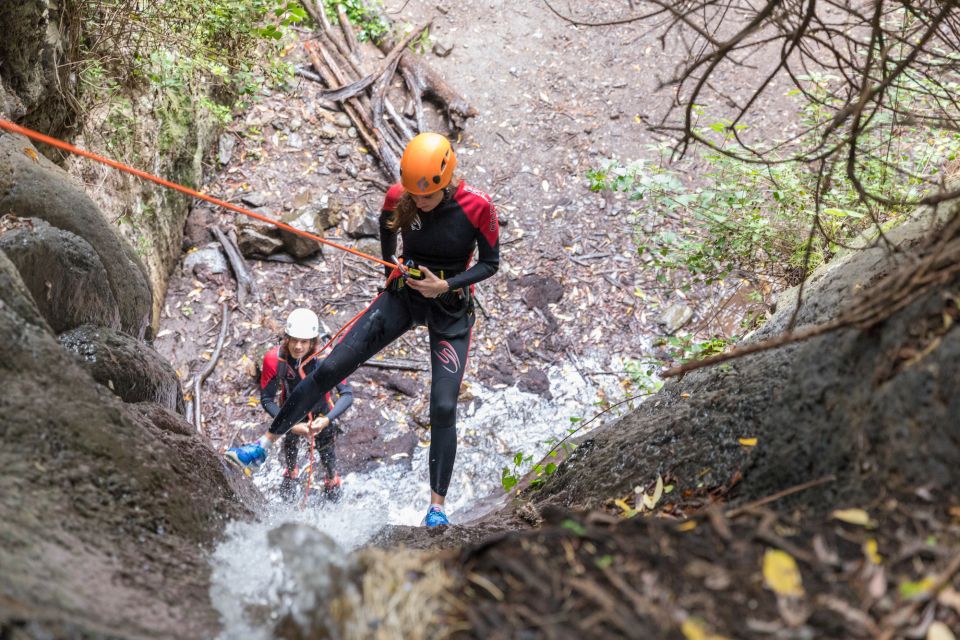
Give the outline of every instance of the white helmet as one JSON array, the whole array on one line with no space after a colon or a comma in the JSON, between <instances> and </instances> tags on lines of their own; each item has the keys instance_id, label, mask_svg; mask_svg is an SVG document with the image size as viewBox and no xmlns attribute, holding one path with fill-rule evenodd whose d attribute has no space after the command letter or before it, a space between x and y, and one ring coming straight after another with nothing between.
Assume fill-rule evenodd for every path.
<instances>
[{"instance_id":1,"label":"white helmet","mask_svg":"<svg viewBox=\"0 0 960 640\"><path fill-rule=\"evenodd\" d=\"M285 330L285 334L290 337L298 339L314 339L318 337L319 333L319 321L318 317L312 310L305 308L298 308L290 313L287 320Z\"/></svg>"}]
</instances>

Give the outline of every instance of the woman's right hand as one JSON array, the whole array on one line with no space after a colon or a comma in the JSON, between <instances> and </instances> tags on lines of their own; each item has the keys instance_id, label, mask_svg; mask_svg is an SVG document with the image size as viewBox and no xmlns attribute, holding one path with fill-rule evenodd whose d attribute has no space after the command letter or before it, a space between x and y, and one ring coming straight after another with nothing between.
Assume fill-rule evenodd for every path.
<instances>
[{"instance_id":1,"label":"woman's right hand","mask_svg":"<svg viewBox=\"0 0 960 640\"><path fill-rule=\"evenodd\" d=\"M297 435L306 437L310 435L309 422L302 422L295 425L290 429L290 433Z\"/></svg>"}]
</instances>

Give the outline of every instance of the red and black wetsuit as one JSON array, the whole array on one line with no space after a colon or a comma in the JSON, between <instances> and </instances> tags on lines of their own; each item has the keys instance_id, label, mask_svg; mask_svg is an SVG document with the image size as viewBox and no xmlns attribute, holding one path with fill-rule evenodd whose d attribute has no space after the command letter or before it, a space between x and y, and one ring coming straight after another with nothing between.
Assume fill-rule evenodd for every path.
<instances>
[{"instance_id":1,"label":"red and black wetsuit","mask_svg":"<svg viewBox=\"0 0 960 640\"><path fill-rule=\"evenodd\" d=\"M412 327L425 324L429 330L432 374L430 402L431 439L430 452L430 482L432 490L442 496L446 494L456 453L456 403L467 360L471 331L475 318L469 290L472 285L493 275L499 268L499 228L495 208L487 195L461 182L456 188L450 188L439 205L430 212L421 212L411 228L400 233L403 240L402 258L414 260L418 266L425 266L450 285L450 291L435 299L428 299L398 280L376 299L320 366L296 388L270 427L270 433L283 434L300 421L315 401L363 363ZM396 185L387 192L381 215L381 243L384 260L395 254L398 234L387 229L386 224L403 192L402 187ZM479 260L470 266L475 249Z\"/></svg>"},{"instance_id":2,"label":"red and black wetsuit","mask_svg":"<svg viewBox=\"0 0 960 640\"><path fill-rule=\"evenodd\" d=\"M271 417L276 417L286 400L301 381L315 370L322 360L311 354L299 360L285 353L279 345L269 350L264 357L261 370L260 391L261 404ZM353 403L353 391L345 380L336 385L337 400L333 402L332 390L322 395L309 411L316 417L324 414L332 423L315 435L315 447L328 479L336 476L335 436L338 428L334 421ZM286 469L291 475L297 464L301 436L287 433L283 446Z\"/></svg>"}]
</instances>

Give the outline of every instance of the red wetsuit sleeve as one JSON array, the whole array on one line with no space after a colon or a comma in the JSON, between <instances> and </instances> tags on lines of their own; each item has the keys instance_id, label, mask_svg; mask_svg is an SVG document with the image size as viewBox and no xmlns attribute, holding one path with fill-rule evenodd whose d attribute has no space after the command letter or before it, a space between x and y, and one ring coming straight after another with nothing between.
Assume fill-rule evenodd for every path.
<instances>
[{"instance_id":1,"label":"red wetsuit sleeve","mask_svg":"<svg viewBox=\"0 0 960 640\"><path fill-rule=\"evenodd\" d=\"M475 264L462 273L447 279L450 290L466 287L493 276L499 268L499 225L495 207L488 195L465 184L463 189L457 191L457 200L473 226L476 234L478 260Z\"/></svg>"},{"instance_id":2,"label":"red wetsuit sleeve","mask_svg":"<svg viewBox=\"0 0 960 640\"><path fill-rule=\"evenodd\" d=\"M394 184L387 192L382 208L379 220L379 227L382 259L390 263L392 256L396 254L398 233L390 229L387 224L392 217L398 203L401 197L404 193L403 187L399 184ZM389 276L392 269L384 266L385 275Z\"/></svg>"},{"instance_id":3,"label":"red wetsuit sleeve","mask_svg":"<svg viewBox=\"0 0 960 640\"><path fill-rule=\"evenodd\" d=\"M261 369L261 375L260 384L261 390L260 395L261 405L272 418L279 412L280 408L277 402L277 397L280 386L277 376L279 347L274 347L265 354Z\"/></svg>"}]
</instances>

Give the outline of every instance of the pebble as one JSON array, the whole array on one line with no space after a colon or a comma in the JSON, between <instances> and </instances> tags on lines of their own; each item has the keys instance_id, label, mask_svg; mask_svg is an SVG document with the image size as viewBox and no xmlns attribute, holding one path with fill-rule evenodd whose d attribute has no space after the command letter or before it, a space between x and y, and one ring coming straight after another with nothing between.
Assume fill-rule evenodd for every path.
<instances>
[{"instance_id":1,"label":"pebble","mask_svg":"<svg viewBox=\"0 0 960 640\"><path fill-rule=\"evenodd\" d=\"M358 137L358 133L357 131L354 127L350 127L348 130L348 135L350 138L354 138L354 139Z\"/></svg>"},{"instance_id":2,"label":"pebble","mask_svg":"<svg viewBox=\"0 0 960 640\"><path fill-rule=\"evenodd\" d=\"M352 151L352 146L344 144L337 147L336 153L339 159L343 159L347 158L351 155Z\"/></svg>"},{"instance_id":3,"label":"pebble","mask_svg":"<svg viewBox=\"0 0 960 640\"><path fill-rule=\"evenodd\" d=\"M336 125L342 128L348 128L352 127L352 123L349 117L346 114L340 113L335 116Z\"/></svg>"}]
</instances>

